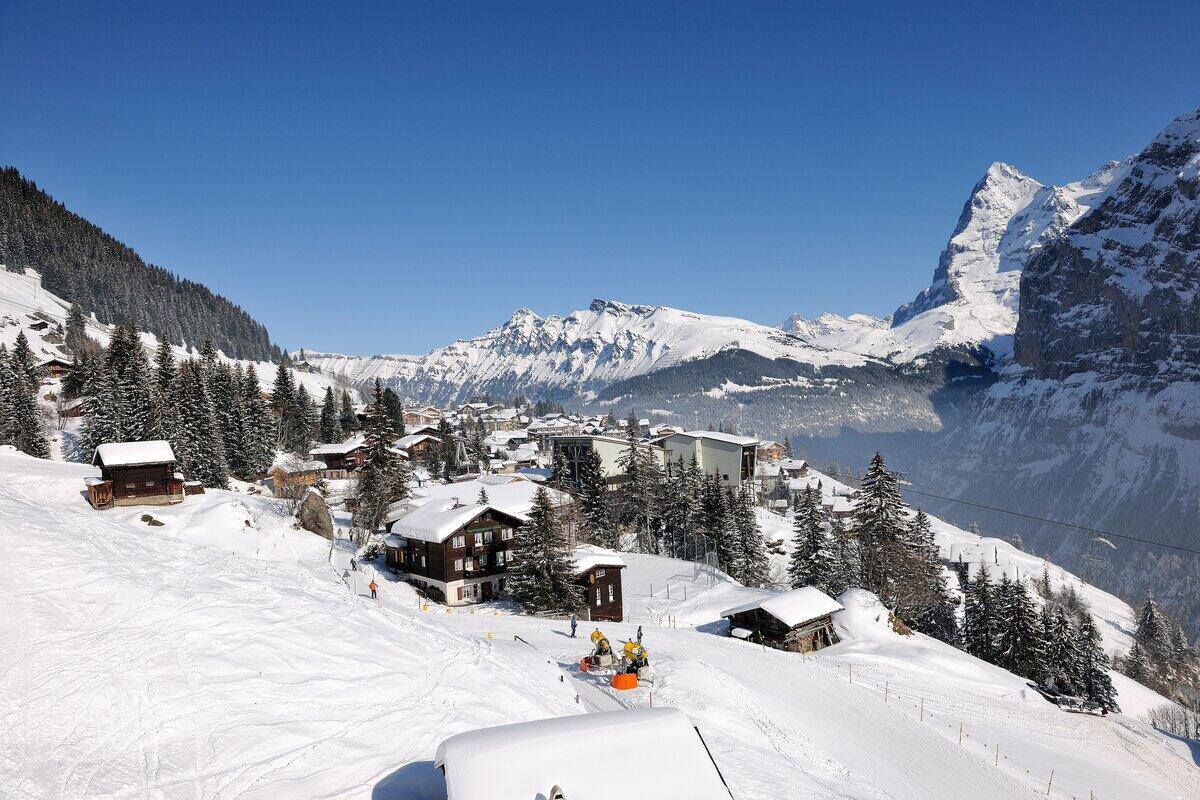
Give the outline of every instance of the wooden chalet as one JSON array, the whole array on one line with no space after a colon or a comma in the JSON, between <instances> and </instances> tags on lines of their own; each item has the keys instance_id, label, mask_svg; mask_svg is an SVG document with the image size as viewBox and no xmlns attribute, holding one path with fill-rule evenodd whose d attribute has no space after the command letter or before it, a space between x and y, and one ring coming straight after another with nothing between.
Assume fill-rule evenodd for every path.
<instances>
[{"instance_id":1,"label":"wooden chalet","mask_svg":"<svg viewBox=\"0 0 1200 800\"><path fill-rule=\"evenodd\" d=\"M394 572L407 574L409 580L425 591L432 599L458 605L494 599L504 591L507 564L511 561L511 550L516 530L525 520L488 505L464 505L454 498L429 501L392 523L385 545L387 564Z\"/></svg>"},{"instance_id":2,"label":"wooden chalet","mask_svg":"<svg viewBox=\"0 0 1200 800\"><path fill-rule=\"evenodd\" d=\"M338 443L322 444L310 450L309 455L311 460L323 463L327 472L334 473L325 477L345 477L347 473L360 469L366 462L365 437L361 434L356 434L345 441Z\"/></svg>"},{"instance_id":3,"label":"wooden chalet","mask_svg":"<svg viewBox=\"0 0 1200 800\"><path fill-rule=\"evenodd\" d=\"M86 481L88 501L97 510L119 506L164 505L182 502L185 495L184 480L175 470L176 460L169 442L158 440L145 442L105 443L96 448L92 463L101 469L100 479L90 478Z\"/></svg>"},{"instance_id":4,"label":"wooden chalet","mask_svg":"<svg viewBox=\"0 0 1200 800\"><path fill-rule=\"evenodd\" d=\"M406 426L417 425L437 425L443 417L443 412L439 409L433 406L426 406L418 408L413 408L405 409L403 413L403 419Z\"/></svg>"},{"instance_id":5,"label":"wooden chalet","mask_svg":"<svg viewBox=\"0 0 1200 800\"><path fill-rule=\"evenodd\" d=\"M783 444L775 441L764 441L759 444L757 450L757 458L761 461L779 461L785 457L785 448Z\"/></svg>"},{"instance_id":6,"label":"wooden chalet","mask_svg":"<svg viewBox=\"0 0 1200 800\"><path fill-rule=\"evenodd\" d=\"M418 458L424 454L429 447L440 444L441 440L437 435L423 432L419 433L409 433L395 442L395 448L405 453L411 458Z\"/></svg>"},{"instance_id":7,"label":"wooden chalet","mask_svg":"<svg viewBox=\"0 0 1200 800\"><path fill-rule=\"evenodd\" d=\"M626 566L617 552L597 547L578 547L573 553L574 564L577 581L584 589L585 609L581 615L585 619L595 621L603 620L619 622L623 621L622 571Z\"/></svg>"},{"instance_id":8,"label":"wooden chalet","mask_svg":"<svg viewBox=\"0 0 1200 800\"><path fill-rule=\"evenodd\" d=\"M832 622L832 615L844 606L815 587L802 587L724 611L721 616L729 621L731 636L755 642L779 649L794 652L809 652L827 647L839 641Z\"/></svg>"},{"instance_id":9,"label":"wooden chalet","mask_svg":"<svg viewBox=\"0 0 1200 800\"><path fill-rule=\"evenodd\" d=\"M276 496L284 496L293 492L304 489L315 484L325 476L327 468L325 462L314 460L304 461L289 457L280 460L273 464L266 474L266 481Z\"/></svg>"},{"instance_id":10,"label":"wooden chalet","mask_svg":"<svg viewBox=\"0 0 1200 800\"><path fill-rule=\"evenodd\" d=\"M39 372L43 378L58 379L62 377L73 368L73 362L60 358L52 357L42 361L39 365Z\"/></svg>"}]
</instances>

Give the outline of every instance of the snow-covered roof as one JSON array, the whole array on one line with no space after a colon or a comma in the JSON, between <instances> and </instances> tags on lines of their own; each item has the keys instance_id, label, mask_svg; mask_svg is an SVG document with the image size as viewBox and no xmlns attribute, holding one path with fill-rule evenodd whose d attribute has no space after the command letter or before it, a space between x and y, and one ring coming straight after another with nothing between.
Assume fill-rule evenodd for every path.
<instances>
[{"instance_id":1,"label":"snow-covered roof","mask_svg":"<svg viewBox=\"0 0 1200 800\"><path fill-rule=\"evenodd\" d=\"M403 546L404 542L403 538L394 534L389 534L383 537L383 542L386 547L399 548Z\"/></svg>"},{"instance_id":2,"label":"snow-covered roof","mask_svg":"<svg viewBox=\"0 0 1200 800\"><path fill-rule=\"evenodd\" d=\"M618 552L611 550L594 546L583 546L575 549L572 554L575 575L580 575L595 567L603 566L624 567L625 563Z\"/></svg>"},{"instance_id":3,"label":"snow-covered roof","mask_svg":"<svg viewBox=\"0 0 1200 800\"><path fill-rule=\"evenodd\" d=\"M344 442L324 444L318 446L310 450L309 454L313 456L324 455L345 455L363 446L365 439L364 435L360 433L352 436Z\"/></svg>"},{"instance_id":4,"label":"snow-covered roof","mask_svg":"<svg viewBox=\"0 0 1200 800\"><path fill-rule=\"evenodd\" d=\"M107 466L132 466L175 462L175 457L169 442L162 440L152 440L141 442L107 443L99 445L96 449L92 463Z\"/></svg>"},{"instance_id":5,"label":"snow-covered roof","mask_svg":"<svg viewBox=\"0 0 1200 800\"><path fill-rule=\"evenodd\" d=\"M462 503L473 503L477 498L481 488L486 490L490 505L503 512L518 516L528 515L540 484L518 475L484 475L471 480L447 484L431 484L413 490L410 501L413 506L424 505L435 500L458 498ZM547 491L553 504L557 505L570 502L570 496L547 486Z\"/></svg>"},{"instance_id":6,"label":"snow-covered roof","mask_svg":"<svg viewBox=\"0 0 1200 800\"><path fill-rule=\"evenodd\" d=\"M434 761L445 773L448 800L478 800L482 798L531 798L548 796L552 787L559 786L567 798L595 798L633 796L651 798L688 798L692 800L728 800L732 797L697 730L682 712L673 708L646 708L574 715L463 732L440 743ZM598 762L598 743L603 752L602 764Z\"/></svg>"},{"instance_id":7,"label":"snow-covered roof","mask_svg":"<svg viewBox=\"0 0 1200 800\"><path fill-rule=\"evenodd\" d=\"M754 438L718 432L702 430L695 430L693 431L686 431L675 435L685 436L693 438L707 439L744 446L755 446L760 444L760 440Z\"/></svg>"},{"instance_id":8,"label":"snow-covered roof","mask_svg":"<svg viewBox=\"0 0 1200 800\"><path fill-rule=\"evenodd\" d=\"M489 510L502 511L490 505L460 504L453 499L432 501L418 507L396 520L392 527L392 533L406 538L435 543L442 543L455 532Z\"/></svg>"},{"instance_id":9,"label":"snow-covered roof","mask_svg":"<svg viewBox=\"0 0 1200 800\"><path fill-rule=\"evenodd\" d=\"M750 602L724 611L720 616L725 617L759 608L773 616L789 627L794 627L833 613L842 610L842 605L821 590L809 586L774 595L762 600Z\"/></svg>"},{"instance_id":10,"label":"snow-covered roof","mask_svg":"<svg viewBox=\"0 0 1200 800\"><path fill-rule=\"evenodd\" d=\"M427 440L438 441L437 437L430 434L421 433L409 434L401 438L395 442L395 447L399 449L407 449L423 441Z\"/></svg>"}]
</instances>

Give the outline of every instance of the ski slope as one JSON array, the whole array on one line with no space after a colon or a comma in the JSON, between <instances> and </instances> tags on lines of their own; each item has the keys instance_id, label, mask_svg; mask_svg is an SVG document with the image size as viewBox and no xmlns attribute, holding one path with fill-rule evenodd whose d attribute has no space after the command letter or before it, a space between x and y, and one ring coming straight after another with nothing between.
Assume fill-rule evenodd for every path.
<instances>
[{"instance_id":1,"label":"ski slope","mask_svg":"<svg viewBox=\"0 0 1200 800\"><path fill-rule=\"evenodd\" d=\"M720 577L695 578L685 601L682 583L641 597L635 582L691 575L689 564L646 556L629 556L629 622L603 626L615 643L642 625L655 674L654 684L620 696L574 666L588 648L585 639L569 639L563 621L510 614L501 607L422 611L411 588L380 575L380 603L351 590L329 562L329 542L297 529L274 500L232 491L212 491L170 508L89 509L80 493L87 466L37 460L0 450L0 730L0 799L54 800L97 798L370 798L388 800L439 797L440 784L430 762L439 742L457 731L551 716L650 704L678 706L700 727L738 800L790 798L1044 798L1049 769L1057 769L1053 797L1154 800L1200 796L1200 773L1185 746L1122 714L1106 720L1060 713L1011 675L922 636L900 638L876 624L870 607L838 620L848 640L811 658L773 651L718 635L713 623L671 628L669 618L715 619L724 603L751 592ZM963 722L968 734L964 747L941 722ZM994 767L988 746L996 741L1006 756ZM899 700L921 697L924 709Z\"/></svg>"}]
</instances>

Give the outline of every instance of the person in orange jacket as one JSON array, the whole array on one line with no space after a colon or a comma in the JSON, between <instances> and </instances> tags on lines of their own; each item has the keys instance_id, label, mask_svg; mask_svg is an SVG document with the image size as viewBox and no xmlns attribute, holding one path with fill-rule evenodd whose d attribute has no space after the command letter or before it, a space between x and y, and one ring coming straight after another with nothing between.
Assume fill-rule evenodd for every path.
<instances>
[{"instance_id":1,"label":"person in orange jacket","mask_svg":"<svg viewBox=\"0 0 1200 800\"><path fill-rule=\"evenodd\" d=\"M375 599L377 598L377 584L373 578L367 587L370 589L372 598Z\"/></svg>"}]
</instances>

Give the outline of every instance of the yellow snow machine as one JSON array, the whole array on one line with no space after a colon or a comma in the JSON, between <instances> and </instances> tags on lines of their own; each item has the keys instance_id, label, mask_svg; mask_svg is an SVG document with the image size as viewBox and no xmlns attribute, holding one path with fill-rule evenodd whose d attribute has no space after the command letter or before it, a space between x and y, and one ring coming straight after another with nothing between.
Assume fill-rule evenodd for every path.
<instances>
[{"instance_id":1,"label":"yellow snow machine","mask_svg":"<svg viewBox=\"0 0 1200 800\"><path fill-rule=\"evenodd\" d=\"M580 670L586 672L598 669L604 669L613 668L615 661L615 657L608 639L598 628L589 636L594 648L592 653L580 660Z\"/></svg>"}]
</instances>

